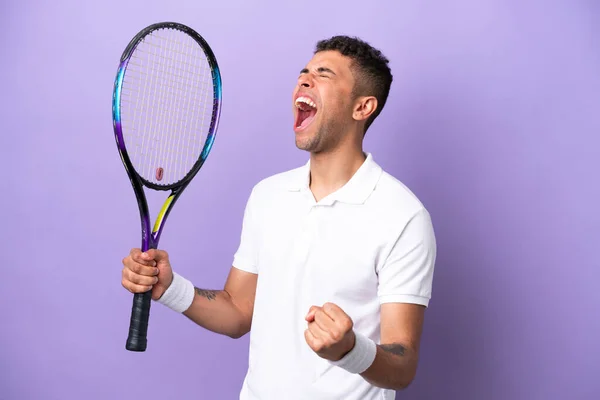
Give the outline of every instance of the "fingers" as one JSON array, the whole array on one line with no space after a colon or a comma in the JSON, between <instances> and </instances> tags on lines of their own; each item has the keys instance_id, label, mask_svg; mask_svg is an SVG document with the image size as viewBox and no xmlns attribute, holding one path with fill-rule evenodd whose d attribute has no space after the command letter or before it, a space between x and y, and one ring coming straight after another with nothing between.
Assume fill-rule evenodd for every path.
<instances>
[{"instance_id":1,"label":"fingers","mask_svg":"<svg viewBox=\"0 0 600 400\"><path fill-rule=\"evenodd\" d=\"M305 339L307 343L312 349L314 351L318 353L328 351L339 343L343 337L343 333L337 329L332 329L324 328L320 325L315 321L308 324L308 327L305 331ZM322 315L325 313L317 312L316 316Z\"/></svg>"},{"instance_id":2,"label":"fingers","mask_svg":"<svg viewBox=\"0 0 600 400\"><path fill-rule=\"evenodd\" d=\"M315 311L314 321L321 329L329 334L332 338L336 339L334 334L338 329L337 325L331 317L322 309Z\"/></svg>"},{"instance_id":3,"label":"fingers","mask_svg":"<svg viewBox=\"0 0 600 400\"><path fill-rule=\"evenodd\" d=\"M143 252L139 249L132 249L129 255L130 258L137 263L140 264L153 267L156 266L156 260L147 252Z\"/></svg>"},{"instance_id":4,"label":"fingers","mask_svg":"<svg viewBox=\"0 0 600 400\"><path fill-rule=\"evenodd\" d=\"M326 338L327 336L327 338L331 337L330 331L327 327L323 326L316 322L316 319L315 322L312 322L308 324L308 329L312 332L315 337Z\"/></svg>"},{"instance_id":5,"label":"fingers","mask_svg":"<svg viewBox=\"0 0 600 400\"><path fill-rule=\"evenodd\" d=\"M305 340L313 350L313 351L318 352L322 351L326 345L329 341L329 337L327 333L322 330L315 322L309 323L308 327L305 331Z\"/></svg>"},{"instance_id":6,"label":"fingers","mask_svg":"<svg viewBox=\"0 0 600 400\"><path fill-rule=\"evenodd\" d=\"M123 287L132 293L144 293L150 291L148 290L152 290L152 286L138 285L134 284L130 282L123 281L122 283Z\"/></svg>"},{"instance_id":7,"label":"fingers","mask_svg":"<svg viewBox=\"0 0 600 400\"><path fill-rule=\"evenodd\" d=\"M322 344L314 335L311 331L310 329L306 329L304 333L305 339L307 343L313 350L314 351L320 351L320 346L321 348Z\"/></svg>"},{"instance_id":8,"label":"fingers","mask_svg":"<svg viewBox=\"0 0 600 400\"><path fill-rule=\"evenodd\" d=\"M330 320L344 330L348 330L352 328L352 322L348 315L338 306L333 303L326 303L321 307L311 306L305 318L306 322L311 322L315 321L316 315L321 314L319 318L320 324L323 328L329 327L332 328L333 326L330 322Z\"/></svg>"},{"instance_id":9,"label":"fingers","mask_svg":"<svg viewBox=\"0 0 600 400\"><path fill-rule=\"evenodd\" d=\"M321 307L312 306L309 311L305 319L309 322L307 330L310 334L309 336L316 348L322 347L324 343L328 342L332 339L334 339L336 328L334 321L325 313Z\"/></svg>"},{"instance_id":10,"label":"fingers","mask_svg":"<svg viewBox=\"0 0 600 400\"><path fill-rule=\"evenodd\" d=\"M144 275L137 274L130 270L131 269L124 268L122 273L123 279L124 279L134 284L149 286L155 285L158 281L158 277L156 275L152 276Z\"/></svg>"},{"instance_id":11,"label":"fingers","mask_svg":"<svg viewBox=\"0 0 600 400\"><path fill-rule=\"evenodd\" d=\"M128 269L137 274L149 276L157 275L159 271L156 265L156 261L152 258L150 254L140 252L140 249L132 249L129 255L122 260L123 265Z\"/></svg>"},{"instance_id":12,"label":"fingers","mask_svg":"<svg viewBox=\"0 0 600 400\"><path fill-rule=\"evenodd\" d=\"M128 290L133 293L140 293L145 292L152 289L153 285L155 285L158 281L158 277L155 275L144 275L138 274L126 267L122 271L122 286ZM152 268L148 267L140 266L143 268Z\"/></svg>"},{"instance_id":13,"label":"fingers","mask_svg":"<svg viewBox=\"0 0 600 400\"><path fill-rule=\"evenodd\" d=\"M158 263L164 262L168 262L168 254L166 251L162 250L155 249L151 249L144 253L141 253L141 258L146 261L152 260Z\"/></svg>"},{"instance_id":14,"label":"fingers","mask_svg":"<svg viewBox=\"0 0 600 400\"><path fill-rule=\"evenodd\" d=\"M352 321L349 317L340 307L332 303L325 303L323 307L311 306L305 318L309 322L308 329L312 334L314 338L337 341L341 340L344 335L354 327Z\"/></svg>"},{"instance_id":15,"label":"fingers","mask_svg":"<svg viewBox=\"0 0 600 400\"><path fill-rule=\"evenodd\" d=\"M340 307L333 303L328 303L323 304L323 311L334 321L342 320L348 317L346 314Z\"/></svg>"},{"instance_id":16,"label":"fingers","mask_svg":"<svg viewBox=\"0 0 600 400\"><path fill-rule=\"evenodd\" d=\"M323 309L318 309L314 315L314 322L309 324L309 328L315 337L323 339L325 343L336 343L342 340L348 329L340 323L333 320Z\"/></svg>"},{"instance_id":17,"label":"fingers","mask_svg":"<svg viewBox=\"0 0 600 400\"><path fill-rule=\"evenodd\" d=\"M354 346L353 325L352 319L339 307L332 303L325 303L322 307L312 306L307 314L305 318L308 322L308 326L304 333L306 342L320 357L331 360L339 360Z\"/></svg>"},{"instance_id":18,"label":"fingers","mask_svg":"<svg viewBox=\"0 0 600 400\"><path fill-rule=\"evenodd\" d=\"M133 280L130 278L123 276L122 281L122 286L129 291L133 293L143 293L153 289L153 284L145 283L137 283Z\"/></svg>"},{"instance_id":19,"label":"fingers","mask_svg":"<svg viewBox=\"0 0 600 400\"><path fill-rule=\"evenodd\" d=\"M152 289L152 288L158 281L158 276L159 270L156 266L155 260L147 254L142 253L139 249L132 249L129 255L122 260L124 267L122 271L122 286L133 293L142 293Z\"/></svg>"},{"instance_id":20,"label":"fingers","mask_svg":"<svg viewBox=\"0 0 600 400\"><path fill-rule=\"evenodd\" d=\"M353 324L352 320L340 307L335 304L331 303L325 303L323 306L324 313L332 319L336 326L340 329L345 332L350 330L353 328Z\"/></svg>"},{"instance_id":21,"label":"fingers","mask_svg":"<svg viewBox=\"0 0 600 400\"><path fill-rule=\"evenodd\" d=\"M306 321L310 322L314 321L314 317L315 313L320 307L315 306L311 306L305 318Z\"/></svg>"},{"instance_id":22,"label":"fingers","mask_svg":"<svg viewBox=\"0 0 600 400\"><path fill-rule=\"evenodd\" d=\"M137 275L150 276L155 276L159 273L159 269L157 267L140 264L130 257L126 257L123 261L124 269L128 270Z\"/></svg>"}]
</instances>

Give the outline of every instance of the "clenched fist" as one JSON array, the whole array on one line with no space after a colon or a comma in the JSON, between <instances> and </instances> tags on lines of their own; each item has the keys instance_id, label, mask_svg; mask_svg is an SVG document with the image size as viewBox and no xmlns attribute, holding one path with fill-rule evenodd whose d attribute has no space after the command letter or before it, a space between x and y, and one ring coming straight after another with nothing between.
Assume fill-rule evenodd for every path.
<instances>
[{"instance_id":1,"label":"clenched fist","mask_svg":"<svg viewBox=\"0 0 600 400\"><path fill-rule=\"evenodd\" d=\"M152 299L156 300L160 298L170 285L173 279L173 275L167 252L162 250L152 249L142 254L140 249L136 248L131 250L130 254L122 260L124 267L122 271L122 286L133 293L143 293L152 290Z\"/></svg>"},{"instance_id":2,"label":"clenched fist","mask_svg":"<svg viewBox=\"0 0 600 400\"><path fill-rule=\"evenodd\" d=\"M305 339L308 345L322 358L332 361L338 361L351 351L355 343L355 335L353 329L353 322L349 316L339 307L332 303L325 303L322 307L312 306L305 318L308 323L308 327L305 331Z\"/></svg>"}]
</instances>

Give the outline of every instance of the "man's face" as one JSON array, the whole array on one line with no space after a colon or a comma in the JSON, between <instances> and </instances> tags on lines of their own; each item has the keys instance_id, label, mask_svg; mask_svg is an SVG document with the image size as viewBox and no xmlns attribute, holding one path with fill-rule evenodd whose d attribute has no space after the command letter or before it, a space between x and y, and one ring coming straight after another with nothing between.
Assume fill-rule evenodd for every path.
<instances>
[{"instance_id":1,"label":"man's face","mask_svg":"<svg viewBox=\"0 0 600 400\"><path fill-rule=\"evenodd\" d=\"M294 127L296 135L296 145L300 149L315 153L332 149L341 139L353 121L353 102L352 93L355 80L351 70L351 60L336 51L325 51L316 53L301 72L296 86L293 93Z\"/></svg>"}]
</instances>

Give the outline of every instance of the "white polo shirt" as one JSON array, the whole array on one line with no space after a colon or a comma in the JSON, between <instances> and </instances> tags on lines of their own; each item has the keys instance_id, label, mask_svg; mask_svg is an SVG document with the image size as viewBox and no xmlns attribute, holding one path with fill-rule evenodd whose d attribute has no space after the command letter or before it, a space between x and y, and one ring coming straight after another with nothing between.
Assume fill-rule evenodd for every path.
<instances>
[{"instance_id":1,"label":"white polo shirt","mask_svg":"<svg viewBox=\"0 0 600 400\"><path fill-rule=\"evenodd\" d=\"M317 400L326 399L357 400L394 399L396 392L372 386L358 374L352 374L318 356L306 343L304 333L308 323L303 319L312 305L322 306L326 302L336 303L353 319L354 329L380 344L380 304L390 302L416 303L427 306L431 295L436 249L434 233L428 212L412 192L373 161L371 154L346 185L317 203L308 187L310 161L302 167L266 178L254 187L246 206L239 248L234 257L233 267L258 274L258 278L249 349L249 366L240 395L240 400Z\"/></svg>"}]
</instances>

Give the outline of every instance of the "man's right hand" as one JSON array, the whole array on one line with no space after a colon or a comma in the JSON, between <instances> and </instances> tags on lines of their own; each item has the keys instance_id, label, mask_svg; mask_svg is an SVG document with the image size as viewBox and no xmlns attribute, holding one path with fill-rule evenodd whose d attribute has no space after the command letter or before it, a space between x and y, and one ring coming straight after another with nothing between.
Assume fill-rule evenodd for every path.
<instances>
[{"instance_id":1,"label":"man's right hand","mask_svg":"<svg viewBox=\"0 0 600 400\"><path fill-rule=\"evenodd\" d=\"M144 253L138 247L131 250L129 255L122 260L124 267L122 271L122 286L126 289L133 293L144 293L152 288L152 299L156 300L160 298L171 284L173 277L172 270L167 252L162 250L152 249Z\"/></svg>"}]
</instances>

